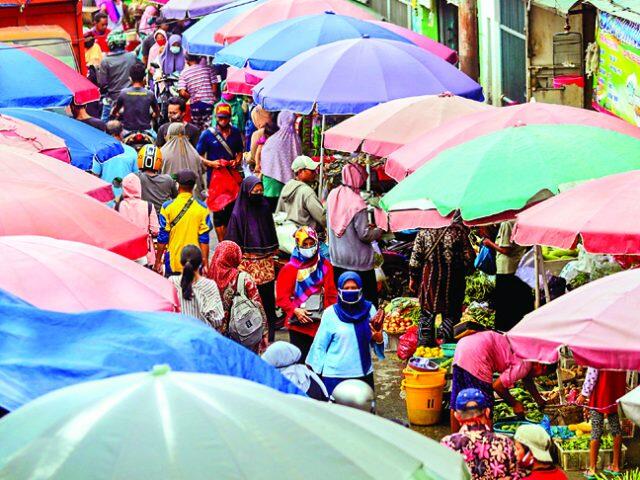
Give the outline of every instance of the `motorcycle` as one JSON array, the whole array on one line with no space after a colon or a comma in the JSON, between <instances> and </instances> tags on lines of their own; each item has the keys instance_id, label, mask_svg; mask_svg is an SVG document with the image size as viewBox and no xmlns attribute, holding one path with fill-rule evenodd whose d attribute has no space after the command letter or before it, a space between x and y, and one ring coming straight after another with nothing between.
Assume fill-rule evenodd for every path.
<instances>
[{"instance_id":1,"label":"motorcycle","mask_svg":"<svg viewBox=\"0 0 640 480\"><path fill-rule=\"evenodd\" d=\"M160 114L157 120L158 126L168 122L169 121L168 114L168 103L171 98L179 96L177 85L178 84L179 76L174 73L167 75L163 74L163 75L154 79L154 93L159 106ZM155 65L157 64L152 64L156 68L160 68Z\"/></svg>"},{"instance_id":2,"label":"motorcycle","mask_svg":"<svg viewBox=\"0 0 640 480\"><path fill-rule=\"evenodd\" d=\"M383 283L380 293L381 298L389 300L398 297L411 296L409 292L409 263L417 231L417 229L403 232L396 232L393 239L385 242L380 242L381 251L383 259L383 263L381 267L386 279Z\"/></svg>"},{"instance_id":3,"label":"motorcycle","mask_svg":"<svg viewBox=\"0 0 640 480\"><path fill-rule=\"evenodd\" d=\"M144 145L151 144L155 144L155 140L148 132L144 131L131 131L122 140L124 144L132 147L138 152Z\"/></svg>"}]
</instances>

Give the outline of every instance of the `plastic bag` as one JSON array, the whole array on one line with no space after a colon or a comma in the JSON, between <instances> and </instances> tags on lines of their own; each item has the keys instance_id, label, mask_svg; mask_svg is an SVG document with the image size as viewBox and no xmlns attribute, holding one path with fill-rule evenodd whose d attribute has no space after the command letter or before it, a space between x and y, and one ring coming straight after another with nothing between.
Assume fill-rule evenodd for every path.
<instances>
[{"instance_id":1,"label":"plastic bag","mask_svg":"<svg viewBox=\"0 0 640 480\"><path fill-rule=\"evenodd\" d=\"M476 269L480 270L489 275L496 275L496 263L495 254L492 249L484 245L480 249L480 250L474 261L474 265Z\"/></svg>"},{"instance_id":2,"label":"plastic bag","mask_svg":"<svg viewBox=\"0 0 640 480\"><path fill-rule=\"evenodd\" d=\"M399 343L397 349L397 353L398 357L402 360L406 360L413 356L417 348L418 342L418 326L411 326L399 339Z\"/></svg>"},{"instance_id":3,"label":"plastic bag","mask_svg":"<svg viewBox=\"0 0 640 480\"><path fill-rule=\"evenodd\" d=\"M225 207L236 199L239 193L242 179L240 175L237 171L230 168L215 168L212 172L209 186L208 195L206 201L208 207L211 211L216 212L223 210Z\"/></svg>"}]
</instances>

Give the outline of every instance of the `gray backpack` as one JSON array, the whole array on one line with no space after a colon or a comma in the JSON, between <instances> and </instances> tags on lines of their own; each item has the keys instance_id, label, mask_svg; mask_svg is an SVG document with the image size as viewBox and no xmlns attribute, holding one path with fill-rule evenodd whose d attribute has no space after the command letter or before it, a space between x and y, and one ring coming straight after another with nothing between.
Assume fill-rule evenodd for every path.
<instances>
[{"instance_id":1,"label":"gray backpack","mask_svg":"<svg viewBox=\"0 0 640 480\"><path fill-rule=\"evenodd\" d=\"M263 319L261 306L246 296L245 287L246 272L240 272L237 281L237 285L230 312L230 318L228 330L230 338L248 348L254 348L261 341L263 334Z\"/></svg>"}]
</instances>

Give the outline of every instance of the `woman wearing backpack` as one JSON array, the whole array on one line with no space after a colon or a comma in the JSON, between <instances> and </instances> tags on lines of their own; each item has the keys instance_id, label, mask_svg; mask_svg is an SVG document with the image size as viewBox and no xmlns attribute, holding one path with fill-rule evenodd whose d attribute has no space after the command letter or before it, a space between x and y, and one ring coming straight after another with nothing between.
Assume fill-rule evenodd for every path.
<instances>
[{"instance_id":1,"label":"woman wearing backpack","mask_svg":"<svg viewBox=\"0 0 640 480\"><path fill-rule=\"evenodd\" d=\"M256 284L251 276L245 272L240 272L239 267L242 260L242 252L239 246L234 242L225 240L219 243L215 250L208 269L208 276L215 281L218 287L224 311L223 320L217 330L225 336L229 336L229 326L231 318L231 312L235 297L239 294L239 281L245 296L259 306L262 317L262 343L253 350L265 351L268 343L267 338L268 334L267 317L262 307L261 298Z\"/></svg>"},{"instance_id":2,"label":"woman wearing backpack","mask_svg":"<svg viewBox=\"0 0 640 480\"><path fill-rule=\"evenodd\" d=\"M337 299L337 292L334 281L333 268L329 260L319 251L317 234L313 228L304 225L298 229L294 235L296 245L291 255L291 259L279 272L276 284L276 304L285 312L285 324L289 331L289 339L291 343L300 349L302 358L306 358L320 323L320 318L323 310L336 303Z\"/></svg>"},{"instance_id":3,"label":"woman wearing backpack","mask_svg":"<svg viewBox=\"0 0 640 480\"><path fill-rule=\"evenodd\" d=\"M141 199L142 188L140 178L131 172L122 179L122 197L116 204L115 209L125 218L149 233L148 242L148 252L146 256L135 261L146 266L153 266L155 262L155 250L153 240L158 235L159 229L159 223L157 213L152 203Z\"/></svg>"},{"instance_id":4,"label":"woman wearing backpack","mask_svg":"<svg viewBox=\"0 0 640 480\"><path fill-rule=\"evenodd\" d=\"M178 276L168 277L174 284L179 294L182 314L194 317L216 329L222 325L224 318L224 310L216 282L210 279L201 277L200 272L203 260L201 249L195 245L187 245L182 249L180 261L184 271Z\"/></svg>"}]
</instances>

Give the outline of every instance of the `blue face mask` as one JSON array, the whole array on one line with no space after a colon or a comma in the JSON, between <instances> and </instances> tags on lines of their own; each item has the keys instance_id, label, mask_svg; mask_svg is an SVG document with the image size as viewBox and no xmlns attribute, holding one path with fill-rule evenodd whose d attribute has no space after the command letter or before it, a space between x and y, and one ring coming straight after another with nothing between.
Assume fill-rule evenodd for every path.
<instances>
[{"instance_id":1,"label":"blue face mask","mask_svg":"<svg viewBox=\"0 0 640 480\"><path fill-rule=\"evenodd\" d=\"M362 296L362 289L354 290L349 290L339 289L339 294L340 300L344 303L349 304L353 304L357 303L361 300Z\"/></svg>"}]
</instances>

